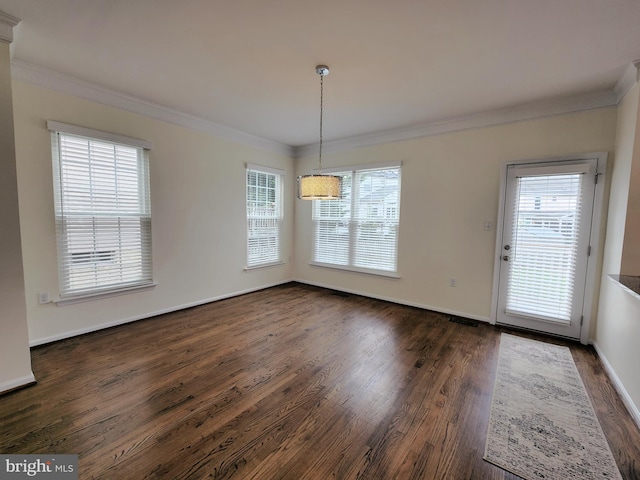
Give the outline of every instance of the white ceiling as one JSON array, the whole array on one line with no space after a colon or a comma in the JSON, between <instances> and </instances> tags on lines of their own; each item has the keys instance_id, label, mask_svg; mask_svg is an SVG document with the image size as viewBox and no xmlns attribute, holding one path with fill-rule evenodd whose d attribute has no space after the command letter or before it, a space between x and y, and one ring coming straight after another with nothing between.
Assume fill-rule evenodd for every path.
<instances>
[{"instance_id":1,"label":"white ceiling","mask_svg":"<svg viewBox=\"0 0 640 480\"><path fill-rule=\"evenodd\" d=\"M332 71L325 79L324 139L331 140L449 120L538 101L612 90L630 62L640 58L640 0L135 0L0 0L0 10L23 20L14 30L13 59L16 63L34 65L243 132L291 146L309 145L318 141L319 79L314 65L326 62Z\"/></svg>"}]
</instances>

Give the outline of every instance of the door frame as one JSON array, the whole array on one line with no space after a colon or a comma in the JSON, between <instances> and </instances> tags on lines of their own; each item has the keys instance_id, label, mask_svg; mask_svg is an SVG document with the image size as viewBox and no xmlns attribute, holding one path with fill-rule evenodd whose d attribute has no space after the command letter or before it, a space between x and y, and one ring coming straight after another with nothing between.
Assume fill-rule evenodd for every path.
<instances>
[{"instance_id":1,"label":"door frame","mask_svg":"<svg viewBox=\"0 0 640 480\"><path fill-rule=\"evenodd\" d=\"M599 285L598 273L601 267L603 254L601 246L604 235L602 222L605 214L605 193L608 152L592 152L558 157L525 159L503 162L501 169L500 190L498 214L495 231L496 237L490 323L495 325L497 320L502 248L502 237L505 218L507 171L509 166L520 166L528 164L537 164L559 162L587 160L596 159L597 163L596 177L597 181L595 186L593 212L590 234L590 242L591 251L588 261L585 286L585 292L582 310L583 320L579 339L582 344L588 344L592 324L597 312L597 289Z\"/></svg>"}]
</instances>

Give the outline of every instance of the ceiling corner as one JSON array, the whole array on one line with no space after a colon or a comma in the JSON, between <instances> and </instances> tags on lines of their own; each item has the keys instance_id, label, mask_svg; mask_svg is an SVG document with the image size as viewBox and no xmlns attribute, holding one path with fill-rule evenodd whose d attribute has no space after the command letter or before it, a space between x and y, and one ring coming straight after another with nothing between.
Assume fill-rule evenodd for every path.
<instances>
[{"instance_id":1,"label":"ceiling corner","mask_svg":"<svg viewBox=\"0 0 640 480\"><path fill-rule=\"evenodd\" d=\"M640 60L635 60L629 64L613 89L616 95L617 104L619 103L631 88L640 78Z\"/></svg>"},{"instance_id":2,"label":"ceiling corner","mask_svg":"<svg viewBox=\"0 0 640 480\"><path fill-rule=\"evenodd\" d=\"M13 29L21 20L18 18L4 12L0 10L0 41L7 43L11 43L13 40Z\"/></svg>"}]
</instances>

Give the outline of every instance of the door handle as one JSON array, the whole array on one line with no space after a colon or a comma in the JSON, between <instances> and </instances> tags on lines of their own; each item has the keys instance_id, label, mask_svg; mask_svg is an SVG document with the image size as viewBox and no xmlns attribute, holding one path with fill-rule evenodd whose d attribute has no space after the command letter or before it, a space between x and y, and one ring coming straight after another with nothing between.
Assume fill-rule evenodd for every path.
<instances>
[{"instance_id":1,"label":"door handle","mask_svg":"<svg viewBox=\"0 0 640 480\"><path fill-rule=\"evenodd\" d=\"M504 255L502 258L502 260L507 261L509 261L509 257L508 255Z\"/></svg>"}]
</instances>

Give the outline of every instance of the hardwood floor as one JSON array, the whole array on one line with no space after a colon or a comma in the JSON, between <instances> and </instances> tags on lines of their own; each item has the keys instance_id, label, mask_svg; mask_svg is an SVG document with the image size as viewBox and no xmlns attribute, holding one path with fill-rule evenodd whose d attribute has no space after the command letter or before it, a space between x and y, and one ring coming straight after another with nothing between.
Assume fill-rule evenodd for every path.
<instances>
[{"instance_id":1,"label":"hardwood floor","mask_svg":"<svg viewBox=\"0 0 640 480\"><path fill-rule=\"evenodd\" d=\"M39 384L0 397L0 453L79 453L80 479L376 479L518 479L482 459L500 335L505 330L482 323L476 327L450 322L447 315L293 283L50 344L32 351L33 369ZM640 434L605 374L592 348L570 343L571 350L624 479L640 479ZM517 333L534 339L537 335ZM546 338L553 343L568 343Z\"/></svg>"}]
</instances>

